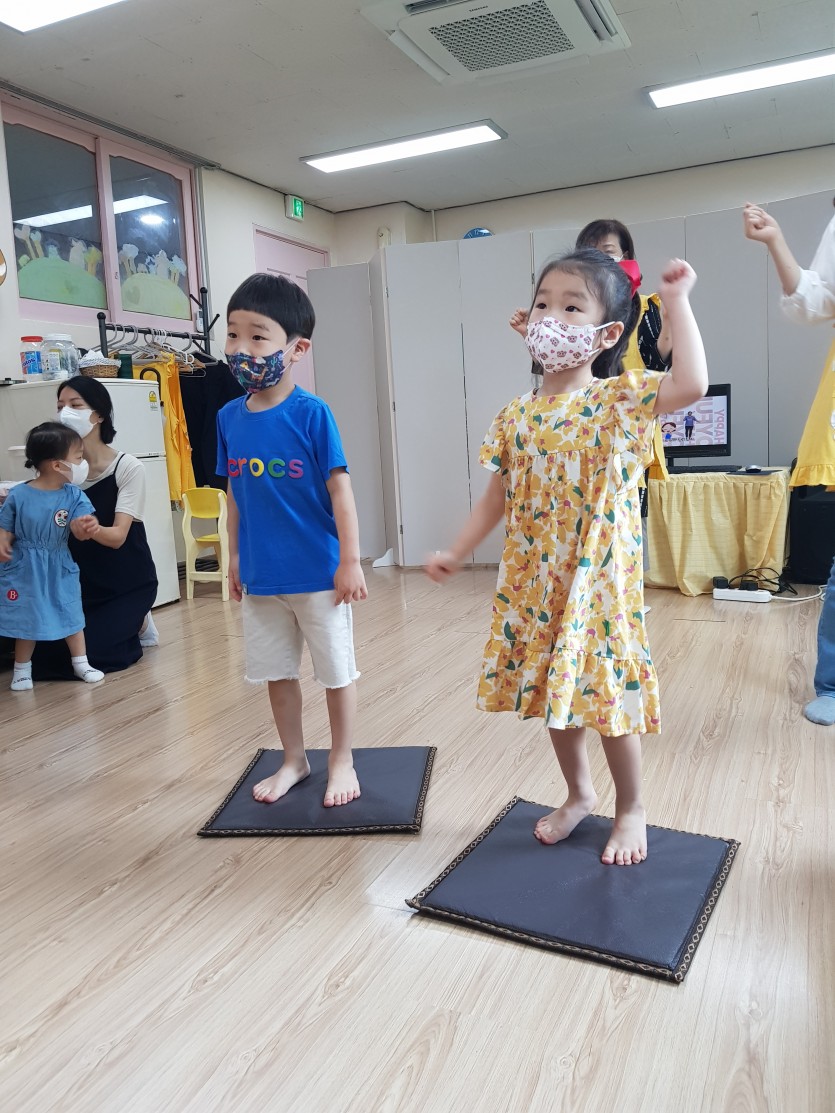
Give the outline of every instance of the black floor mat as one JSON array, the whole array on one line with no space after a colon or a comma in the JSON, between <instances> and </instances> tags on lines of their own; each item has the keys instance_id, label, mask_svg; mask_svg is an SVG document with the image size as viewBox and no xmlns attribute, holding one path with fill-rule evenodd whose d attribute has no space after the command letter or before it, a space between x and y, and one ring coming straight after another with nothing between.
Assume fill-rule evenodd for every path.
<instances>
[{"instance_id":1,"label":"black floor mat","mask_svg":"<svg viewBox=\"0 0 835 1113\"><path fill-rule=\"evenodd\" d=\"M399 747L354 749L353 756L361 790L360 798L345 805L325 809L323 802L327 781L328 750L311 750L307 752L312 774L273 804L258 803L252 796L252 788L257 782L274 773L281 763L283 755L281 750L259 750L229 794L198 834L205 836L271 836L368 834L390 832L419 833L435 752L435 747Z\"/></svg>"},{"instance_id":2,"label":"black floor mat","mask_svg":"<svg viewBox=\"0 0 835 1113\"><path fill-rule=\"evenodd\" d=\"M409 907L512 939L677 982L685 977L739 847L739 842L653 826L648 827L648 857L642 864L628 866L602 865L600 858L613 824L610 818L590 816L581 822L569 838L555 845L543 846L533 836L534 825L552 808L514 798L482 833L428 887L406 903Z\"/></svg>"}]
</instances>

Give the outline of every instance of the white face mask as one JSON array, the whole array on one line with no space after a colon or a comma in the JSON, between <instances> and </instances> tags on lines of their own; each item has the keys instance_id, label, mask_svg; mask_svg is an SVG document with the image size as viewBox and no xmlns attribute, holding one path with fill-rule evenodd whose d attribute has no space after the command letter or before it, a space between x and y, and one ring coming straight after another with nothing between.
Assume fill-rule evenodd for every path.
<instances>
[{"instance_id":1,"label":"white face mask","mask_svg":"<svg viewBox=\"0 0 835 1113\"><path fill-rule=\"evenodd\" d=\"M89 409L74 409L65 405L60 411L58 416L59 422L77 433L82 439L86 437L92 432L95 423L90 420L93 411Z\"/></svg>"},{"instance_id":2,"label":"white face mask","mask_svg":"<svg viewBox=\"0 0 835 1113\"><path fill-rule=\"evenodd\" d=\"M89 466L87 460L83 460L79 463L67 461L60 461L60 469L70 472L69 482L76 485L79 485L85 482L89 473Z\"/></svg>"},{"instance_id":3,"label":"white face mask","mask_svg":"<svg viewBox=\"0 0 835 1113\"><path fill-rule=\"evenodd\" d=\"M554 318L547 317L528 325L526 339L527 347L534 361L542 367L545 372L554 373L573 369L585 363L595 355L594 340L597 332L608 327L616 322L608 322L599 326L587 325L568 325Z\"/></svg>"}]
</instances>

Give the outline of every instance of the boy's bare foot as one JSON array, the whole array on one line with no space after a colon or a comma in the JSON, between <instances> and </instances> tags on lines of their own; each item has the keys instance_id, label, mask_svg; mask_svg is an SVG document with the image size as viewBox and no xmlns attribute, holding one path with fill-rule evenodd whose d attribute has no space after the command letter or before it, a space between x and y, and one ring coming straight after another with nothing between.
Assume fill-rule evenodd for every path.
<instances>
[{"instance_id":1,"label":"boy's bare foot","mask_svg":"<svg viewBox=\"0 0 835 1113\"><path fill-rule=\"evenodd\" d=\"M330 807L343 805L357 798L361 795L359 783L352 761L348 760L329 761L329 777L323 803L325 807Z\"/></svg>"},{"instance_id":2,"label":"boy's bare foot","mask_svg":"<svg viewBox=\"0 0 835 1113\"><path fill-rule=\"evenodd\" d=\"M592 792L589 796L575 797L569 797L561 807L541 818L535 827L534 834L537 839L544 844L553 844L568 837L579 823L592 812L597 803L597 796Z\"/></svg>"},{"instance_id":3,"label":"boy's bare foot","mask_svg":"<svg viewBox=\"0 0 835 1113\"><path fill-rule=\"evenodd\" d=\"M641 863L647 856L647 843L645 810L641 805L621 812L616 808L615 820L610 838L600 860L605 864L629 865Z\"/></svg>"},{"instance_id":4,"label":"boy's bare foot","mask_svg":"<svg viewBox=\"0 0 835 1113\"><path fill-rule=\"evenodd\" d=\"M273 803L288 792L293 786L306 778L311 771L306 758L302 765L291 764L286 761L274 775L259 782L253 787L253 796L256 801L267 803Z\"/></svg>"}]
</instances>

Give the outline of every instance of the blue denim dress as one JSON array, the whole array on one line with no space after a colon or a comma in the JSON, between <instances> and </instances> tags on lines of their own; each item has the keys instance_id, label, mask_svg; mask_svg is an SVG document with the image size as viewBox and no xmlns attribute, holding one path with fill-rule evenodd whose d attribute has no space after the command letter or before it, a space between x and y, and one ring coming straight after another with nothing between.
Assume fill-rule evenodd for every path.
<instances>
[{"instance_id":1,"label":"blue denim dress","mask_svg":"<svg viewBox=\"0 0 835 1113\"><path fill-rule=\"evenodd\" d=\"M90 500L77 486L67 483L55 491L41 490L24 483L13 487L0 510L0 527L14 534L11 560L0 564L0 635L16 639L47 640L63 639L83 629L85 622L81 599L78 568L68 550L71 520L94 512Z\"/></svg>"}]
</instances>

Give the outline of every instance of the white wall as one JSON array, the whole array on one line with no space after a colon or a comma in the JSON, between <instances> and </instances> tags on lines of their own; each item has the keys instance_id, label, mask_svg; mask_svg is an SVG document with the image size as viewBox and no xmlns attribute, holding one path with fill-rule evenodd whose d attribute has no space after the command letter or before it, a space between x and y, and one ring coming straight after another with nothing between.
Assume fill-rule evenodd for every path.
<instances>
[{"instance_id":1,"label":"white wall","mask_svg":"<svg viewBox=\"0 0 835 1113\"><path fill-rule=\"evenodd\" d=\"M386 550L378 408L376 404L376 392L369 269L364 263L340 268L322 268L308 272L308 292L317 309L315 344L317 359L316 392L327 402L337 421L349 466L358 515L361 556L376 558Z\"/></svg>"},{"instance_id":2,"label":"white wall","mask_svg":"<svg viewBox=\"0 0 835 1113\"><path fill-rule=\"evenodd\" d=\"M368 262L382 244L378 237L378 230L385 227L391 232L391 245L430 241L433 239L431 214L422 211L407 203L397 203L335 214L335 250L331 261L333 265L344 265L361 262Z\"/></svg>"},{"instance_id":3,"label":"white wall","mask_svg":"<svg viewBox=\"0 0 835 1113\"><path fill-rule=\"evenodd\" d=\"M496 233L541 229L580 228L591 219L610 215L630 224L740 207L748 198L766 202L835 188L835 146L828 146L681 170L435 211L436 239L458 239L473 226L486 226ZM339 265L369 261L379 246L377 231L382 227L390 228L392 244L426 242L434 239L432 215L404 202L335 214L332 264Z\"/></svg>"},{"instance_id":4,"label":"white wall","mask_svg":"<svg viewBox=\"0 0 835 1113\"><path fill-rule=\"evenodd\" d=\"M495 233L544 228L581 227L594 218L611 216L628 224L739 207L747 200L766 202L835 188L835 144L824 147L765 156L647 176L438 211L436 215L437 239L458 239L473 226L485 226Z\"/></svg>"},{"instance_id":5,"label":"white wall","mask_svg":"<svg viewBox=\"0 0 835 1113\"><path fill-rule=\"evenodd\" d=\"M333 252L335 237L334 215L309 205L305 205L305 220L301 222L288 219L284 214L285 199L283 194L221 171L203 170L198 172L203 207L205 238L204 278L209 289L212 314L221 313L221 320L213 331L216 352L222 344L224 335L222 325L228 300L239 284L256 270L254 225L294 241Z\"/></svg>"}]
</instances>

